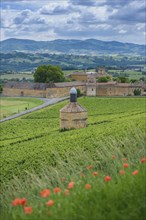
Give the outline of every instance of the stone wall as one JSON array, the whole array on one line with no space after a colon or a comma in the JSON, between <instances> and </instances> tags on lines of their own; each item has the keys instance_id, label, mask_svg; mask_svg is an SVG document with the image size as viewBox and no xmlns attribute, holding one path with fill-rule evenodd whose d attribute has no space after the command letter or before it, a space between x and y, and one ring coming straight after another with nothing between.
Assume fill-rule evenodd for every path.
<instances>
[{"instance_id":1,"label":"stone wall","mask_svg":"<svg viewBox=\"0 0 146 220\"><path fill-rule=\"evenodd\" d=\"M5 88L4 86L3 90L3 94L4 96L15 97L23 96L34 97L46 97L46 90L33 90L21 89L9 88Z\"/></svg>"},{"instance_id":2,"label":"stone wall","mask_svg":"<svg viewBox=\"0 0 146 220\"><path fill-rule=\"evenodd\" d=\"M26 89L14 88L10 88L4 87L3 90L3 94L4 96L13 97L25 96L32 97L50 98L53 98L69 96L70 90L73 87L71 86L67 86L65 87L60 87L50 88L46 88L46 90L40 90ZM82 91L80 92L85 94L86 88L86 86L84 85L77 85L76 88L81 90Z\"/></svg>"},{"instance_id":3,"label":"stone wall","mask_svg":"<svg viewBox=\"0 0 146 220\"><path fill-rule=\"evenodd\" d=\"M71 86L67 87L53 88L50 88L46 89L46 97L49 98L53 98L62 97L69 96L70 92L70 89L73 87ZM75 85L76 89L80 89L81 93L85 93L86 89L86 86L84 85L79 85L81 86L76 86Z\"/></svg>"}]
</instances>

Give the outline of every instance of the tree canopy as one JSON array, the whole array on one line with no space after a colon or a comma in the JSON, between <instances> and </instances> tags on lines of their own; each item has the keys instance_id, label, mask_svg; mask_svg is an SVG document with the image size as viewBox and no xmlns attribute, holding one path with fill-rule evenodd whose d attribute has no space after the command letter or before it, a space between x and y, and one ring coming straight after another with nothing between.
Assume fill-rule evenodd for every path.
<instances>
[{"instance_id":1,"label":"tree canopy","mask_svg":"<svg viewBox=\"0 0 146 220\"><path fill-rule=\"evenodd\" d=\"M59 66L46 65L42 65L38 67L34 73L34 81L37 82L41 83L56 82L63 82L65 78L64 75L64 74Z\"/></svg>"}]
</instances>

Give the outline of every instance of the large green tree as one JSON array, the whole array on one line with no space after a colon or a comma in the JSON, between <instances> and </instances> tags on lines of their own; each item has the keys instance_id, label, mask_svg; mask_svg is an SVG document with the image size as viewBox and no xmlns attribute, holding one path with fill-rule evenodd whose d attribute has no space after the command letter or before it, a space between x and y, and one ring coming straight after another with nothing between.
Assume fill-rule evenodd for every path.
<instances>
[{"instance_id":1,"label":"large green tree","mask_svg":"<svg viewBox=\"0 0 146 220\"><path fill-rule=\"evenodd\" d=\"M54 66L50 65L46 66L47 65L42 65L38 67L34 73L34 81L37 82L41 83L56 82L63 82L65 78L64 75L64 74L59 66Z\"/></svg>"}]
</instances>

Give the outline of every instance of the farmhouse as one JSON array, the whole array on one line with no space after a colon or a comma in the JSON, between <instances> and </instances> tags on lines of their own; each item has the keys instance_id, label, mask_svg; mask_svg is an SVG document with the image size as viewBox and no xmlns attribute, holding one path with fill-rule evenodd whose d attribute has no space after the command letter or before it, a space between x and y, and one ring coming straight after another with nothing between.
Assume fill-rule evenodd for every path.
<instances>
[{"instance_id":1,"label":"farmhouse","mask_svg":"<svg viewBox=\"0 0 146 220\"><path fill-rule=\"evenodd\" d=\"M74 72L68 76L70 79L77 81L87 82L88 81L88 77L92 76L96 77L94 78L97 79L103 76L107 76L108 74L106 73L104 68L100 68L99 67L98 72L86 72L88 71L80 72Z\"/></svg>"}]
</instances>

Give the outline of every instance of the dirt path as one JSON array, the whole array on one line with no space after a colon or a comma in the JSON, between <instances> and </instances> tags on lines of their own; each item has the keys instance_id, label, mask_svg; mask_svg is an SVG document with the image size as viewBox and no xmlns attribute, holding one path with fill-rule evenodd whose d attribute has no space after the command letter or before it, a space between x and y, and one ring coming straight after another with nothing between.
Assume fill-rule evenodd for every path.
<instances>
[{"instance_id":1,"label":"dirt path","mask_svg":"<svg viewBox=\"0 0 146 220\"><path fill-rule=\"evenodd\" d=\"M30 113L34 111L36 111L48 106L62 101L68 99L68 97L65 97L61 98L54 98L50 99L44 98L39 98L45 102L41 105L25 111L19 113L8 117L0 120L0 122L3 122L14 119L15 118L19 117L26 114Z\"/></svg>"}]
</instances>

